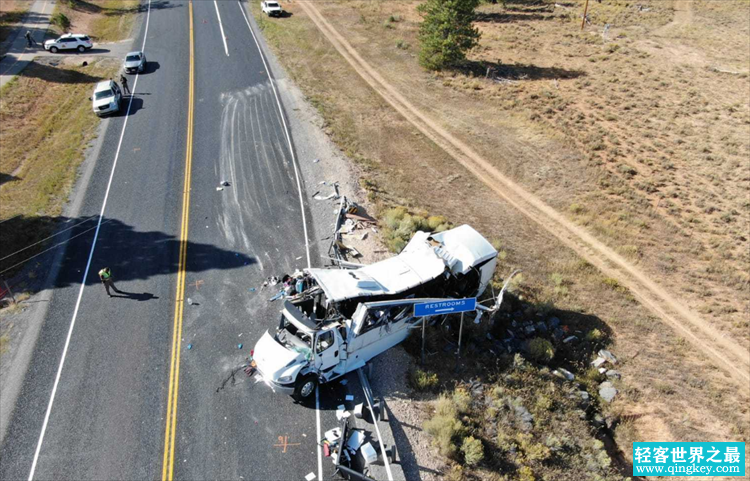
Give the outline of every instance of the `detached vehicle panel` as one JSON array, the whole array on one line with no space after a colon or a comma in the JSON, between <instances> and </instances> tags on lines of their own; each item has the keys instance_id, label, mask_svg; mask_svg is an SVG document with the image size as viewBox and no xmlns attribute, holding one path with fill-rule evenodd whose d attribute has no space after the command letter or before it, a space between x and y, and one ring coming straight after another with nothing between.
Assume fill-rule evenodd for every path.
<instances>
[{"instance_id":1,"label":"detached vehicle panel","mask_svg":"<svg viewBox=\"0 0 750 481\"><path fill-rule=\"evenodd\" d=\"M253 356L259 371L266 382L276 390L302 398L309 396L317 384L333 380L359 368L379 354L402 342L421 319L413 316L415 303L476 296L484 291L494 272L497 252L492 245L471 227L465 225L445 232L433 234L418 231L399 255L359 269L304 269L303 290L284 301L280 323L274 334L266 332L255 346Z\"/></svg>"}]
</instances>

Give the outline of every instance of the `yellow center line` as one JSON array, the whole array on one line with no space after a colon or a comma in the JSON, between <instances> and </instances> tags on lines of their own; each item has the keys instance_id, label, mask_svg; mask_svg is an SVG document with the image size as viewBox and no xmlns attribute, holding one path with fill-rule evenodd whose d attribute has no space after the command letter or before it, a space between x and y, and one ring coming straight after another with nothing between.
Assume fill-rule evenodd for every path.
<instances>
[{"instance_id":1,"label":"yellow center line","mask_svg":"<svg viewBox=\"0 0 750 481\"><path fill-rule=\"evenodd\" d=\"M190 185L192 160L194 91L194 52L193 9L191 0L189 7L190 54L187 135L186 158L180 238L180 244L177 279L171 360L167 407L163 462L162 481L169 481L173 480L173 471L175 451L176 418L179 387L180 356L184 301L186 258L189 217Z\"/></svg>"}]
</instances>

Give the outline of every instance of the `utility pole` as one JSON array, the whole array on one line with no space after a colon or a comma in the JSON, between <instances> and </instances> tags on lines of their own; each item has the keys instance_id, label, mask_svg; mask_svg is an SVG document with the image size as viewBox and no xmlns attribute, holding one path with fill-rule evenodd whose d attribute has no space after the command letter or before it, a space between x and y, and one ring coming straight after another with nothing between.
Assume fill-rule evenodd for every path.
<instances>
[{"instance_id":1,"label":"utility pole","mask_svg":"<svg viewBox=\"0 0 750 481\"><path fill-rule=\"evenodd\" d=\"M581 31L583 31L585 25L589 0L586 0L584 10L581 26Z\"/></svg>"}]
</instances>

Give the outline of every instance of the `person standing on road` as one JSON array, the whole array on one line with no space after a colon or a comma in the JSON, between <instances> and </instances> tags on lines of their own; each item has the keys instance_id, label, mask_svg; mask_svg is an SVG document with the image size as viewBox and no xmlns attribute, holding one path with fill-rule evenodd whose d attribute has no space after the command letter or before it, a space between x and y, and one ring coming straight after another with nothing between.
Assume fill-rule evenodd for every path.
<instances>
[{"instance_id":1,"label":"person standing on road","mask_svg":"<svg viewBox=\"0 0 750 481\"><path fill-rule=\"evenodd\" d=\"M26 34L25 32L25 37L27 41L27 47L29 47L29 49L32 45L34 46L38 45L36 41L33 38L30 31L27 30Z\"/></svg>"},{"instance_id":2,"label":"person standing on road","mask_svg":"<svg viewBox=\"0 0 750 481\"><path fill-rule=\"evenodd\" d=\"M118 290L115 285L113 281L113 277L111 271L109 267L105 267L99 271L99 276L104 286L109 297L112 297L112 294L110 292L110 286L116 293L120 293L123 291Z\"/></svg>"},{"instance_id":3,"label":"person standing on road","mask_svg":"<svg viewBox=\"0 0 750 481\"><path fill-rule=\"evenodd\" d=\"M128 94L129 96L131 93L127 82L127 78L122 74L121 73L120 79L120 83L121 83L123 88L123 92Z\"/></svg>"}]
</instances>

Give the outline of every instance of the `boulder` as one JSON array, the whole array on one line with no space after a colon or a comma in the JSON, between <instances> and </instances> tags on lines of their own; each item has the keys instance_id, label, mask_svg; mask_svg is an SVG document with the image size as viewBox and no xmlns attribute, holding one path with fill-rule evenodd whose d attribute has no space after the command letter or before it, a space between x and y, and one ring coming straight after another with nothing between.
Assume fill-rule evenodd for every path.
<instances>
[{"instance_id":1,"label":"boulder","mask_svg":"<svg viewBox=\"0 0 750 481\"><path fill-rule=\"evenodd\" d=\"M599 356L605 358L609 363L613 364L613 365L617 363L617 359L616 358L610 351L602 349L598 353Z\"/></svg>"},{"instance_id":2,"label":"boulder","mask_svg":"<svg viewBox=\"0 0 750 481\"><path fill-rule=\"evenodd\" d=\"M599 389L599 395L602 399L608 403L611 403L617 394L618 392L611 382L607 381L600 384Z\"/></svg>"}]
</instances>

